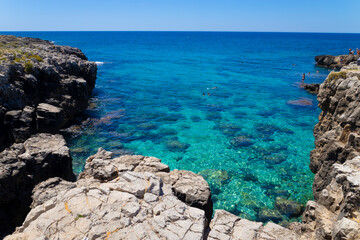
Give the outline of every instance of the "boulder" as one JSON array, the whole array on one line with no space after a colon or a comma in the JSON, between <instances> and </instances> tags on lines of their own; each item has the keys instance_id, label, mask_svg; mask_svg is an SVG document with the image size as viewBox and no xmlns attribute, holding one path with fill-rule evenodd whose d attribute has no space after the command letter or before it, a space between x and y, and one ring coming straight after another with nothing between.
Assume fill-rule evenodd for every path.
<instances>
[{"instance_id":1,"label":"boulder","mask_svg":"<svg viewBox=\"0 0 360 240\"><path fill-rule=\"evenodd\" d=\"M360 239L360 235L359 230L360 226L359 223L346 218L342 218L341 220L337 221L334 227L333 231L332 236L334 240L343 240Z\"/></svg>"},{"instance_id":2,"label":"boulder","mask_svg":"<svg viewBox=\"0 0 360 240\"><path fill-rule=\"evenodd\" d=\"M54 133L58 132L65 122L63 109L46 103L40 103L37 107L37 112L36 110L37 116L36 120L37 126L37 130L40 132Z\"/></svg>"},{"instance_id":3,"label":"boulder","mask_svg":"<svg viewBox=\"0 0 360 240\"><path fill-rule=\"evenodd\" d=\"M15 110L6 112L4 119L4 124L6 128L7 135L10 142L23 142L27 139L34 133L36 129L35 122L35 110L33 107L27 106L22 110Z\"/></svg>"},{"instance_id":4,"label":"boulder","mask_svg":"<svg viewBox=\"0 0 360 240\"><path fill-rule=\"evenodd\" d=\"M66 146L64 138L60 135L39 134L33 136L21 144L14 144L0 153L0 222L1 232L11 231L14 226L21 224L29 210L31 199L31 193L35 185L49 178L57 176L72 181L76 179L72 171L72 161L69 150Z\"/></svg>"},{"instance_id":5,"label":"boulder","mask_svg":"<svg viewBox=\"0 0 360 240\"><path fill-rule=\"evenodd\" d=\"M309 84L306 84L306 82L303 86L303 88L307 91L312 94L318 94L319 90L320 84L313 83Z\"/></svg>"},{"instance_id":6,"label":"boulder","mask_svg":"<svg viewBox=\"0 0 360 240\"><path fill-rule=\"evenodd\" d=\"M202 176L189 171L181 170L175 170L168 173L163 172L156 174L163 178L164 182L172 187L174 193L180 200L193 207L199 208L205 211L206 217L210 223L213 211L213 203L211 199L211 193L209 185Z\"/></svg>"}]
</instances>

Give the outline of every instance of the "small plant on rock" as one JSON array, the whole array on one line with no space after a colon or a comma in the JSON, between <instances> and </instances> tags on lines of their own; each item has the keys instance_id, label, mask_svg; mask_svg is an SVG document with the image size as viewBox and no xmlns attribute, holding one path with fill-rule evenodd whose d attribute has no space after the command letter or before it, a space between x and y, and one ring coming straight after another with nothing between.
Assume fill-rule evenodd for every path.
<instances>
[{"instance_id":1,"label":"small plant on rock","mask_svg":"<svg viewBox=\"0 0 360 240\"><path fill-rule=\"evenodd\" d=\"M25 63L25 73L30 74L28 73L32 73L33 69L33 64L32 63L28 61L28 62Z\"/></svg>"},{"instance_id":2,"label":"small plant on rock","mask_svg":"<svg viewBox=\"0 0 360 240\"><path fill-rule=\"evenodd\" d=\"M28 57L34 59L35 59L39 62L43 62L43 59L38 55L32 55Z\"/></svg>"}]
</instances>

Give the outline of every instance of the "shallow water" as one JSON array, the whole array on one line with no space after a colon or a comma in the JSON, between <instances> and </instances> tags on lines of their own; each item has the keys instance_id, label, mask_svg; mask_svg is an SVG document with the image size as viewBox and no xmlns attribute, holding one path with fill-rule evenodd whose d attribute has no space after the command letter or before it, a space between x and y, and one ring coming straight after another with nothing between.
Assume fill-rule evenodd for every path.
<instances>
[{"instance_id":1,"label":"shallow water","mask_svg":"<svg viewBox=\"0 0 360 240\"><path fill-rule=\"evenodd\" d=\"M74 171L78 173L82 171L86 157L94 153L101 147L119 154L138 154L158 157L172 169L184 169L203 175L210 185L213 195L214 209L222 208L240 216L253 220L258 220L257 212L263 208L273 209L276 197L290 198L304 204L313 197L311 188L313 176L309 169L309 153L314 147L312 131L320 113L315 97L297 87L303 72L309 73L305 82L322 82L328 74L328 70L314 66L314 56L322 54L344 54L349 47L356 48L360 42L360 35L348 34L243 33L151 32L72 32L66 33L32 32L15 35L39 37L54 41L58 44L80 47L91 61L104 62L99 65L98 78L89 109L85 113L90 120L82 126L79 136L67 138L74 160ZM313 104L291 105L289 101L303 99ZM283 216L284 220L296 221L300 219Z\"/></svg>"}]
</instances>

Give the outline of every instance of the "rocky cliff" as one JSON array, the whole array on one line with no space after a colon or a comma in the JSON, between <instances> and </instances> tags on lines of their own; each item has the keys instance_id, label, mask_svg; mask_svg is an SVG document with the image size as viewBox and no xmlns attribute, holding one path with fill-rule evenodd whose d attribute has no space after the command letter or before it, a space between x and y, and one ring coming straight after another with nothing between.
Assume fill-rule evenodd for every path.
<instances>
[{"instance_id":1,"label":"rocky cliff","mask_svg":"<svg viewBox=\"0 0 360 240\"><path fill-rule=\"evenodd\" d=\"M340 69L345 66L357 60L360 56L353 54L349 55L342 55L338 56L326 55L320 55L315 57L316 64L321 67L331 68L336 69Z\"/></svg>"},{"instance_id":2,"label":"rocky cliff","mask_svg":"<svg viewBox=\"0 0 360 240\"><path fill-rule=\"evenodd\" d=\"M359 133L360 127L360 66L352 63L342 68L340 72L332 72L320 86L318 97L319 105L322 111L319 117L319 123L314 127L315 143L316 147L311 153L311 159L310 168L315 174L313 185L314 202L309 202L306 210L304 214L303 221L308 224L307 227L315 231L316 239L360 239L360 168L360 137Z\"/></svg>"},{"instance_id":3,"label":"rocky cliff","mask_svg":"<svg viewBox=\"0 0 360 240\"><path fill-rule=\"evenodd\" d=\"M12 36L0 35L0 147L8 146L13 142L23 142L33 134L40 132L53 133L57 133L60 129L68 124L87 107L89 96L95 85L97 67L95 63L87 61L86 57L79 49L65 46L59 46L47 41L31 38L23 38Z\"/></svg>"},{"instance_id":4,"label":"rocky cliff","mask_svg":"<svg viewBox=\"0 0 360 240\"><path fill-rule=\"evenodd\" d=\"M32 191L35 185L51 177L60 177L69 181L74 181L75 177L72 171L72 159L64 138L60 135L51 135L58 133L61 128L69 124L87 107L89 97L95 84L97 68L95 63L87 61L86 57L79 49L63 46L58 46L48 41L30 38L23 38L12 36L0 35L0 150L5 150L0 153L0 238L4 233L11 231L22 223L30 209Z\"/></svg>"}]
</instances>

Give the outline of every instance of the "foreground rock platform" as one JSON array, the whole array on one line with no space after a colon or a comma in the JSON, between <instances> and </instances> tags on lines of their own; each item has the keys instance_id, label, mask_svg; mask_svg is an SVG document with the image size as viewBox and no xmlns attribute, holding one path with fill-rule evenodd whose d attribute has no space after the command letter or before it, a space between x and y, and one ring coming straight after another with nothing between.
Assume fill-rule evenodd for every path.
<instances>
[{"instance_id":1,"label":"foreground rock platform","mask_svg":"<svg viewBox=\"0 0 360 240\"><path fill-rule=\"evenodd\" d=\"M210 224L207 216L212 214L211 194L209 186L201 176L191 172L174 170L170 171L168 166L161 163L159 158L129 155L113 158L112 153L99 148L96 154L88 158L84 170L75 183L62 180L58 177L49 179L37 185L34 190L31 210L24 222L14 233L4 239L124 239L210 239L214 240L223 239L263 239L272 240L301 239L297 232L272 223L264 224L260 222L254 222L242 219L223 210L217 210Z\"/></svg>"},{"instance_id":2,"label":"foreground rock platform","mask_svg":"<svg viewBox=\"0 0 360 240\"><path fill-rule=\"evenodd\" d=\"M177 171L172 173L167 165L162 164L158 158L139 156L122 156L118 158L112 158L112 153L99 148L98 153L88 159L84 170L76 183L67 182L58 178L52 178L38 185L34 191L32 209L23 223L12 236L9 236L5 239L34 239L38 238L57 239L204 239L208 223L205 211L199 208L205 199L211 201L209 186L201 176L196 175L193 180L201 180L196 186L186 180L186 174L179 175ZM185 200L181 201L177 196L178 191L183 194ZM158 174L167 178L166 182ZM204 199L204 194L208 194ZM189 201L194 199L198 201Z\"/></svg>"}]
</instances>

